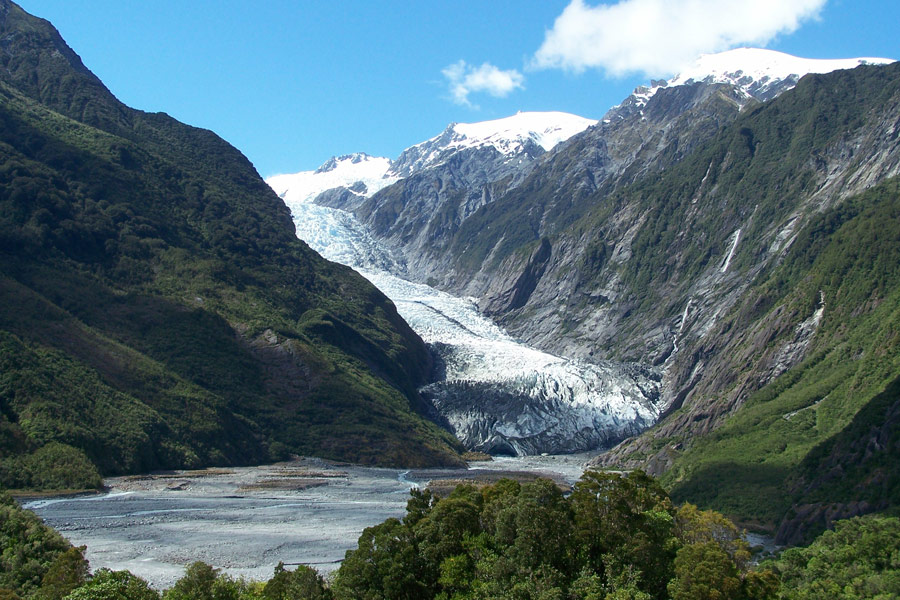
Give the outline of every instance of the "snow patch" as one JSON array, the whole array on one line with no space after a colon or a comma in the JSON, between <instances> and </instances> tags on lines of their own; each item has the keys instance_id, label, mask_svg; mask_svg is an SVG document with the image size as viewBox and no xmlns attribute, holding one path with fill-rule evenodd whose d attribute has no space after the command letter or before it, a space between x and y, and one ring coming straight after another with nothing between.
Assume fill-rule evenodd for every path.
<instances>
[{"instance_id":1,"label":"snow patch","mask_svg":"<svg viewBox=\"0 0 900 600\"><path fill-rule=\"evenodd\" d=\"M526 152L532 143L547 151L598 122L565 112L520 112L515 115L500 119L475 123L452 123L440 135L410 147L397 159L396 164L406 175L442 163L458 151L474 148L493 148L503 155L512 156Z\"/></svg>"},{"instance_id":2,"label":"snow patch","mask_svg":"<svg viewBox=\"0 0 900 600\"><path fill-rule=\"evenodd\" d=\"M771 85L794 77L798 79L807 74L816 73L820 74L845 69L850 69L863 65L875 65L893 63L892 59L869 57L842 59L806 59L767 49L749 48L739 48L719 53L701 55L690 68L680 73L669 82L670 86L687 84L694 82L719 83L728 83L744 88L754 84Z\"/></svg>"},{"instance_id":3,"label":"snow patch","mask_svg":"<svg viewBox=\"0 0 900 600\"><path fill-rule=\"evenodd\" d=\"M297 205L311 202L322 192L339 187L352 188L361 182L365 187L365 192L356 192L367 197L400 179L391 172L392 160L384 157L372 157L362 152L338 157L334 157L314 171L303 171L292 174L281 174L267 178L266 182L285 202L292 212Z\"/></svg>"},{"instance_id":4,"label":"snow patch","mask_svg":"<svg viewBox=\"0 0 900 600\"><path fill-rule=\"evenodd\" d=\"M668 81L653 81L650 86L641 86L635 89L629 100L638 108L643 108L660 89L701 82L710 84L721 83L734 85L749 98L768 99L773 93L792 87L803 76L811 73L822 74L844 69L850 69L863 65L880 65L892 63L894 59L871 57L864 57L844 59L806 59L767 49L751 48L739 48L719 53L701 55L692 66L684 70Z\"/></svg>"},{"instance_id":5,"label":"snow patch","mask_svg":"<svg viewBox=\"0 0 900 600\"><path fill-rule=\"evenodd\" d=\"M421 170L442 163L457 152L472 148L494 148L503 155L512 157L527 152L529 146L535 144L546 151L598 122L564 112L520 112L515 115L500 119L475 123L453 123L437 136L406 149L396 161L383 157L373 157L364 153L358 153L332 158L316 170L270 176L266 181L293 212L301 204L311 202L324 191L342 187L362 197L369 197L386 187Z\"/></svg>"},{"instance_id":6,"label":"snow patch","mask_svg":"<svg viewBox=\"0 0 900 600\"><path fill-rule=\"evenodd\" d=\"M471 147L491 144L506 155L520 151L520 145L523 140L530 139L547 151L580 132L597 123L597 121L562 112L520 112L515 115L501 119L469 124L461 123L450 126L459 136L450 147Z\"/></svg>"}]
</instances>

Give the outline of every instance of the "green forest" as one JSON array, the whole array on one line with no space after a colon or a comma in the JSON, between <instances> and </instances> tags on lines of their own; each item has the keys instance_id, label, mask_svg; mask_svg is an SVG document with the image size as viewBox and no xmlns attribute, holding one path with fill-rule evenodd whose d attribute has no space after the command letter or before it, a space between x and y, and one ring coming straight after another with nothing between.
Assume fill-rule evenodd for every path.
<instances>
[{"instance_id":1,"label":"green forest","mask_svg":"<svg viewBox=\"0 0 900 600\"><path fill-rule=\"evenodd\" d=\"M417 391L431 367L423 344L384 295L351 269L324 260L296 237L289 211L242 154L212 132L185 125L162 113L150 114L123 106L83 64L50 24L5 1L0 33L7 40L0 70L0 486L23 489L97 489L103 476L159 469L248 464L284 459L292 453L381 465L460 464L458 441L424 416L426 408Z\"/></svg>"}]
</instances>

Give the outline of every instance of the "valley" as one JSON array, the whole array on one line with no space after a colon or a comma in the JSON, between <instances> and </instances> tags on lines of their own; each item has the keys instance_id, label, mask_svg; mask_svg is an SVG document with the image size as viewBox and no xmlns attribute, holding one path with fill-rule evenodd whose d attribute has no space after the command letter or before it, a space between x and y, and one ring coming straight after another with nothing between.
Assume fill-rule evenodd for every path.
<instances>
[{"instance_id":1,"label":"valley","mask_svg":"<svg viewBox=\"0 0 900 600\"><path fill-rule=\"evenodd\" d=\"M137 600L176 599L222 596L242 600L313 598L692 598L773 599L822 586L883 598L899 595L895 563L900 492L900 65L886 58L809 59L752 47L702 55L668 80L649 80L595 120L559 111L526 111L476 122L440 122L435 135L386 158L359 152L332 157L316 170L262 177L250 159L216 133L122 103L48 22L0 0L0 597L15 600L94 600L100 588ZM441 71L458 111L481 111L471 98L525 92L525 74L460 60ZM767 559L747 546L744 527L787 550ZM357 130L400 125L367 113ZM601 10L573 0L555 26L576 12ZM322 81L308 81L302 99L311 99ZM816 571L821 555L832 571Z\"/></svg>"},{"instance_id":2,"label":"valley","mask_svg":"<svg viewBox=\"0 0 900 600\"><path fill-rule=\"evenodd\" d=\"M858 479L824 502L819 482L806 486L818 446L852 423L857 412L875 429L880 418L888 419L872 467L880 471L897 436L882 399L893 384L898 349L891 336L897 284L893 270L896 178L900 173L900 148L897 143L898 67L884 60L812 61L746 48L700 59L693 72L637 90L596 124L545 152L506 155L493 144L472 139L468 147L434 150L445 135L417 145L442 158L401 178L385 160L387 178L356 184L352 169L371 160L357 155L332 160L326 168L345 169L342 186L299 195L284 184L290 176L269 180L294 211L311 201L319 210L339 208L352 212L385 270L466 299L521 343L577 363L628 372L638 389L649 390L660 419L635 426L652 428L597 456L595 466L646 470L667 482L677 499L702 503L794 541L809 537L836 519L891 505L894 476L875 489ZM455 407L492 414L465 396L482 397L491 386L468 384L449 386ZM521 403L498 394L499 412L518 416ZM519 449L487 445L482 450L530 452L541 448L522 444ZM870 229L878 218L891 226L875 241ZM592 383L600 389L619 376L608 370ZM597 436L599 450L614 440Z\"/></svg>"},{"instance_id":3,"label":"valley","mask_svg":"<svg viewBox=\"0 0 900 600\"><path fill-rule=\"evenodd\" d=\"M370 161L365 157L343 157L304 177L273 177L269 182L290 207L298 236L324 257L354 268L394 302L399 313L428 346L434 360L433 377L419 392L434 406L439 420L444 421L468 449L490 453L518 455L586 451L609 446L655 423L660 411L658 386L661 373L651 368L608 361L597 363L567 359L542 352L516 341L480 312L474 299L462 299L401 277L407 271L386 245L376 240L370 230L345 210L318 205L312 201L326 186L348 178L341 170L350 171L352 179ZM386 180L367 179L369 191L393 180L389 175Z\"/></svg>"}]
</instances>

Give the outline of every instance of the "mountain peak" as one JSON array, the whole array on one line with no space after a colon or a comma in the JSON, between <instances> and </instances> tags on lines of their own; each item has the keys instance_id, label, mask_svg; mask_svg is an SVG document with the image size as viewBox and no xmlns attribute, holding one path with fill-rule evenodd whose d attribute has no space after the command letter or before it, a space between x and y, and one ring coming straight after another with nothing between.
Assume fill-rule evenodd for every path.
<instances>
[{"instance_id":1,"label":"mountain peak","mask_svg":"<svg viewBox=\"0 0 900 600\"><path fill-rule=\"evenodd\" d=\"M458 151L469 149L492 148L503 155L510 156L529 152L530 148L539 152L549 150L561 142L597 123L597 121L568 113L554 111L540 112L520 112L508 117L473 123L451 123L440 135L415 145L404 151L395 163L394 169L399 175L407 176L411 173L439 164ZM535 145L542 150L536 150Z\"/></svg>"},{"instance_id":2,"label":"mountain peak","mask_svg":"<svg viewBox=\"0 0 900 600\"><path fill-rule=\"evenodd\" d=\"M880 65L892 63L893 59L870 57L839 59L807 59L768 49L744 47L713 54L704 54L698 57L694 63L669 80L651 80L651 86L638 86L625 104L634 104L636 108L642 108L659 89L701 82L712 84L718 83L734 85L749 98L765 101L794 86L801 77L810 73L822 74L844 69L850 69L863 65Z\"/></svg>"},{"instance_id":3,"label":"mountain peak","mask_svg":"<svg viewBox=\"0 0 900 600\"><path fill-rule=\"evenodd\" d=\"M322 192L339 187L343 187L360 196L368 196L398 180L390 171L393 163L388 157L376 157L360 152L331 158L314 171L303 171L298 173L270 176L266 181L292 210L295 205L310 202Z\"/></svg>"},{"instance_id":4,"label":"mountain peak","mask_svg":"<svg viewBox=\"0 0 900 600\"><path fill-rule=\"evenodd\" d=\"M495 146L501 153L505 149L509 150L511 145L525 139L531 139L545 150L549 150L559 143L595 124L596 121L568 113L551 111L545 112L520 112L514 115L499 119L474 123L455 123L448 127L448 131L452 130L457 136L452 145L460 147L486 145Z\"/></svg>"},{"instance_id":5,"label":"mountain peak","mask_svg":"<svg viewBox=\"0 0 900 600\"><path fill-rule=\"evenodd\" d=\"M338 156L334 156L318 168L315 173L324 173L342 168L348 168L353 169L348 165L358 165L372 161L382 162L386 159L379 157L374 157L363 152L359 152Z\"/></svg>"},{"instance_id":6,"label":"mountain peak","mask_svg":"<svg viewBox=\"0 0 900 600\"><path fill-rule=\"evenodd\" d=\"M893 63L892 59L868 57L841 59L807 59L772 50L756 48L739 48L719 53L701 55L692 66L684 70L671 80L668 85L679 85L694 82L719 83L728 83L738 86L751 96L757 97L781 82L793 80L795 82L804 75L812 73L827 73L837 70L854 68L861 65L875 65Z\"/></svg>"}]
</instances>

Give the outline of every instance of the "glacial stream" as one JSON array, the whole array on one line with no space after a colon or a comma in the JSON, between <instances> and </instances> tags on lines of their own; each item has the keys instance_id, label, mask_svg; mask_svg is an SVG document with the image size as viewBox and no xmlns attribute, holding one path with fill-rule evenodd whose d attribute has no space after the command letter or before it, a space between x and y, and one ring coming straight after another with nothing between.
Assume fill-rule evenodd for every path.
<instances>
[{"instance_id":1,"label":"glacial stream","mask_svg":"<svg viewBox=\"0 0 900 600\"><path fill-rule=\"evenodd\" d=\"M421 390L468 448L496 454L520 455L587 451L608 446L653 424L659 416L658 393L659 373L636 365L607 362L597 364L570 360L542 352L517 341L479 312L473 299L458 298L428 286L402 279L403 266L347 211L316 205L309 199L289 202L298 236L327 259L355 268L392 300L401 315L430 347L439 366L436 381Z\"/></svg>"}]
</instances>

